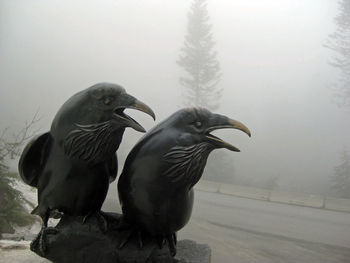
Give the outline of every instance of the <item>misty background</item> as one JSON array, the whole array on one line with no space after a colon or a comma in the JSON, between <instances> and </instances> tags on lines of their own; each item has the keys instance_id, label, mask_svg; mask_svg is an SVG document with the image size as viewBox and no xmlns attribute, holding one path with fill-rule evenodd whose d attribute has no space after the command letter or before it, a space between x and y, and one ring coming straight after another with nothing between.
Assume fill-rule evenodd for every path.
<instances>
[{"instance_id":1,"label":"misty background","mask_svg":"<svg viewBox=\"0 0 350 263\"><path fill-rule=\"evenodd\" d=\"M335 29L334 18L338 12L337 2L330 0L308 1L284 0L217 1L209 0L208 7L217 57L220 62L222 77L218 86L224 90L217 112L243 122L252 131L252 139L234 130L222 130L214 133L241 149L241 153L228 153L234 158L234 180L239 184L258 186L263 184L272 177L278 178L278 189L292 191L327 194L330 186L330 178L339 162L339 153L350 144L349 109L338 107L334 97L334 87L340 73L328 63L335 54L324 46L328 37ZM183 70L176 64L186 31L187 15L191 1L151 0L147 1L125 0L77 1L13 0L0 2L0 129L18 130L37 113L42 118L36 125L40 132L48 131L52 120L59 107L73 94L98 82L112 82L124 86L128 92L152 107L159 122L183 106L183 88L178 82ZM118 156L121 161L142 134L127 128ZM132 110L127 112L148 130L155 124L152 119ZM16 162L11 165L16 169Z\"/></svg>"}]
</instances>

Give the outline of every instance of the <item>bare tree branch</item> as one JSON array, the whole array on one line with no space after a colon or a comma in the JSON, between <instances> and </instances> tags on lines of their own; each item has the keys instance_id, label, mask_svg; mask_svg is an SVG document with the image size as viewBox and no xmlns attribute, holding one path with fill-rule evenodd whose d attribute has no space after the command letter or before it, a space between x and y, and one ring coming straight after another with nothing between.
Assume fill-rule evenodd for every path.
<instances>
[{"instance_id":1,"label":"bare tree branch","mask_svg":"<svg viewBox=\"0 0 350 263\"><path fill-rule=\"evenodd\" d=\"M6 167L5 159L13 159L21 154L21 147L24 143L26 141L35 135L39 130L39 129L32 130L33 126L41 120L38 116L38 112L37 111L30 121L26 122L24 126L21 130L16 133L12 133L11 138L6 138L9 130L9 128L6 128L1 131L0 138L0 166Z\"/></svg>"}]
</instances>

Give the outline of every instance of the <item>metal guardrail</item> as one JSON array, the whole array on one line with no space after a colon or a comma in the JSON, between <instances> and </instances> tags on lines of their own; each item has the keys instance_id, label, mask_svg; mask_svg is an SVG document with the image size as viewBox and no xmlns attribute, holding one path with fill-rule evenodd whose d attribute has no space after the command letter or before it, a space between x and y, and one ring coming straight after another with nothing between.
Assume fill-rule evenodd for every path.
<instances>
[{"instance_id":1,"label":"metal guardrail","mask_svg":"<svg viewBox=\"0 0 350 263\"><path fill-rule=\"evenodd\" d=\"M333 210L338 211L346 212L350 212L350 199L346 199L334 198L327 197L326 199L325 197L325 209Z\"/></svg>"},{"instance_id":2,"label":"metal guardrail","mask_svg":"<svg viewBox=\"0 0 350 263\"><path fill-rule=\"evenodd\" d=\"M267 201L308 207L325 209L344 212L350 212L350 199L331 198L320 195L304 194L303 193L289 192L271 191L264 189L228 184L221 183L203 180L196 184L195 189L201 191L230 195L245 198Z\"/></svg>"}]
</instances>

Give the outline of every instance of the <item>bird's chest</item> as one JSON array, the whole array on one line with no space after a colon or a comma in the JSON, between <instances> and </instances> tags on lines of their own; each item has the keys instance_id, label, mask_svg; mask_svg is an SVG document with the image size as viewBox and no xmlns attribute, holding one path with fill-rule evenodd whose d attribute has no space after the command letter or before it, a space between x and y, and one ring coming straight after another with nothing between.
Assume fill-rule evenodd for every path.
<instances>
[{"instance_id":1,"label":"bird's chest","mask_svg":"<svg viewBox=\"0 0 350 263\"><path fill-rule=\"evenodd\" d=\"M150 229L153 234L164 233L172 233L177 231L183 227L187 223L190 218L192 212L193 204L193 190L185 191L187 190L181 190L183 191L164 193L160 195L158 200L154 200L154 204L152 211L152 221L146 221L148 224L147 228ZM153 223L156 222L156 224Z\"/></svg>"},{"instance_id":2,"label":"bird's chest","mask_svg":"<svg viewBox=\"0 0 350 263\"><path fill-rule=\"evenodd\" d=\"M55 182L60 181L72 182L73 181L78 181L86 183L99 181L103 177L108 177L108 172L104 163L102 162L98 164L94 165L90 165L86 162L62 154L57 153L51 155L46 164L44 172L51 174L51 181Z\"/></svg>"},{"instance_id":3,"label":"bird's chest","mask_svg":"<svg viewBox=\"0 0 350 263\"><path fill-rule=\"evenodd\" d=\"M169 185L177 186L183 188L187 187L191 188L198 182L201 177L206 164L207 158L209 154L210 150L209 146L205 143L203 143L185 147L181 146L176 146L171 148L163 157L163 163L162 170L161 174L164 179L168 181Z\"/></svg>"}]
</instances>

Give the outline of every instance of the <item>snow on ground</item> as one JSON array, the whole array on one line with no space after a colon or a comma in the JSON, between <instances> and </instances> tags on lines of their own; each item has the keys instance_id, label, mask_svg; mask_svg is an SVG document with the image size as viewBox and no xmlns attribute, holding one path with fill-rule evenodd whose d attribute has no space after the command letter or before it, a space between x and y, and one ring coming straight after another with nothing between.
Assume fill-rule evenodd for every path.
<instances>
[{"instance_id":1,"label":"snow on ground","mask_svg":"<svg viewBox=\"0 0 350 263\"><path fill-rule=\"evenodd\" d=\"M37 205L37 190L34 188L29 186L24 183L19 179L16 183L14 187L18 190L21 191L26 199L27 200L34 205L34 208ZM28 206L28 210L30 210L30 212L33 208Z\"/></svg>"},{"instance_id":2,"label":"snow on ground","mask_svg":"<svg viewBox=\"0 0 350 263\"><path fill-rule=\"evenodd\" d=\"M0 263L44 263L51 262L36 255L36 254L29 250L29 247L30 241L20 241L4 240L0 240Z\"/></svg>"},{"instance_id":3,"label":"snow on ground","mask_svg":"<svg viewBox=\"0 0 350 263\"><path fill-rule=\"evenodd\" d=\"M30 205L26 203L25 206L29 214L37 204L37 190L34 188L27 185L20 180L17 180L17 181L14 186L16 189L22 192L26 200L30 202L33 205ZM36 234L40 231L41 226L41 222L39 217L37 217L38 221L31 226L21 227L16 226L15 228L16 232L17 237L18 236L22 235L24 237L29 236L27 235L32 236Z\"/></svg>"}]
</instances>

